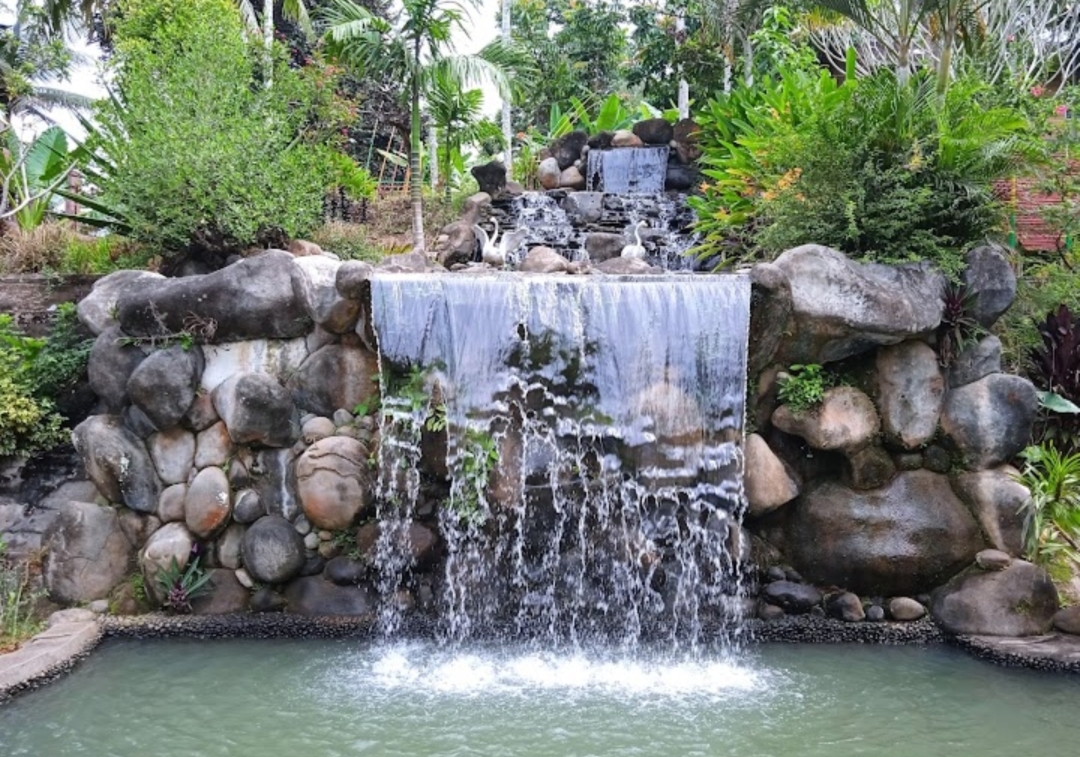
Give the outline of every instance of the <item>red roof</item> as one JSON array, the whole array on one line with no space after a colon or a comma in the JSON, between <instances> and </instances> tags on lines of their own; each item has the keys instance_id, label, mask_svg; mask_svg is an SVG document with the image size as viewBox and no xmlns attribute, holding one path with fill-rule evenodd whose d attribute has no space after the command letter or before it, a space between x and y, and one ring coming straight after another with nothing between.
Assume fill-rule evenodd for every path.
<instances>
[{"instance_id":1,"label":"red roof","mask_svg":"<svg viewBox=\"0 0 1080 757\"><path fill-rule=\"evenodd\" d=\"M1045 208L1061 204L1061 196L1047 190L1043 182L1036 178L1013 178L997 182L996 191L999 197L1013 207L1010 213L1011 228L1015 231L1018 245L1025 250L1042 252L1047 251L1055 251L1059 248L1060 236L1044 219L1042 214ZM1080 165L1074 164L1073 171L1080 174Z\"/></svg>"}]
</instances>

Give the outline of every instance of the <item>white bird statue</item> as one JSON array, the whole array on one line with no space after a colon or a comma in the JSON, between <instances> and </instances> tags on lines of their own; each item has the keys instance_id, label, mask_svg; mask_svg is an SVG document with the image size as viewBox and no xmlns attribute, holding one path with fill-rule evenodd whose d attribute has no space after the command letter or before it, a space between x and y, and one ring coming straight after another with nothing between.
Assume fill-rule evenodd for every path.
<instances>
[{"instance_id":1,"label":"white bird statue","mask_svg":"<svg viewBox=\"0 0 1080 757\"><path fill-rule=\"evenodd\" d=\"M493 233L490 238L487 233L481 226L474 224L473 228L480 240L481 246L481 260L486 263L500 269L505 263L505 250L501 248L498 244L499 227L496 219L492 219L493 227Z\"/></svg>"},{"instance_id":2,"label":"white bird statue","mask_svg":"<svg viewBox=\"0 0 1080 757\"><path fill-rule=\"evenodd\" d=\"M639 234L639 228L647 225L645 221L641 219L634 227L634 231L635 243L624 246L621 252L621 258L643 259L646 257L646 251Z\"/></svg>"}]
</instances>

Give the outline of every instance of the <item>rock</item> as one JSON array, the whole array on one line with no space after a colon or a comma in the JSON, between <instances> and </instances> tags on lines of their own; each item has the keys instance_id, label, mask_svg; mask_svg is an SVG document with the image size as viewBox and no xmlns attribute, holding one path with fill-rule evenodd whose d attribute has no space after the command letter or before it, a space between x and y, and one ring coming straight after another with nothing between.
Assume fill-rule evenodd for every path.
<instances>
[{"instance_id":1,"label":"rock","mask_svg":"<svg viewBox=\"0 0 1080 757\"><path fill-rule=\"evenodd\" d=\"M791 289L786 273L771 263L758 263L750 269L751 291L751 305L748 350L748 375L759 375L772 364L785 338L783 325L788 323L793 309Z\"/></svg>"},{"instance_id":2,"label":"rock","mask_svg":"<svg viewBox=\"0 0 1080 757\"><path fill-rule=\"evenodd\" d=\"M211 394L207 391L196 391L196 397L186 414L182 422L186 427L197 433L205 430L220 420L213 406Z\"/></svg>"},{"instance_id":3,"label":"rock","mask_svg":"<svg viewBox=\"0 0 1080 757\"><path fill-rule=\"evenodd\" d=\"M783 432L803 437L812 449L856 451L870 444L880 432L880 422L873 403L868 396L854 387L840 386L826 391L821 402L817 407L803 411L793 411L788 405L782 405L773 413L772 423Z\"/></svg>"},{"instance_id":4,"label":"rock","mask_svg":"<svg viewBox=\"0 0 1080 757\"><path fill-rule=\"evenodd\" d=\"M162 491L158 502L157 517L164 523L184 521L184 501L186 496L187 486L184 482L166 488Z\"/></svg>"},{"instance_id":5,"label":"rock","mask_svg":"<svg viewBox=\"0 0 1080 757\"><path fill-rule=\"evenodd\" d=\"M157 431L156 427L142 411L137 407L133 405L129 405L124 409L123 416L123 425L136 436L139 440L144 442L151 435Z\"/></svg>"},{"instance_id":6,"label":"rock","mask_svg":"<svg viewBox=\"0 0 1080 757\"><path fill-rule=\"evenodd\" d=\"M561 172L559 182L561 188L573 190L584 190L586 186L586 181L584 176L578 167L572 165Z\"/></svg>"},{"instance_id":7,"label":"rock","mask_svg":"<svg viewBox=\"0 0 1080 757\"><path fill-rule=\"evenodd\" d=\"M702 152L699 144L700 138L700 128L692 119L686 118L674 123L672 143L680 163L689 164L695 163L701 156Z\"/></svg>"},{"instance_id":8,"label":"rock","mask_svg":"<svg viewBox=\"0 0 1080 757\"><path fill-rule=\"evenodd\" d=\"M87 502L68 501L61 505L56 517L43 533L41 543L44 548L42 571L45 586L51 599L62 604L79 604L106 597L113 588L126 579L134 552L133 546L122 530L118 516L114 509Z\"/></svg>"},{"instance_id":9,"label":"rock","mask_svg":"<svg viewBox=\"0 0 1080 757\"><path fill-rule=\"evenodd\" d=\"M559 204L575 224L587 224L598 223L603 215L603 203L604 193L598 192L579 191L569 193ZM588 237L586 237L586 246L588 246Z\"/></svg>"},{"instance_id":10,"label":"rock","mask_svg":"<svg viewBox=\"0 0 1080 757\"><path fill-rule=\"evenodd\" d=\"M619 257L627 241L623 234L618 234L606 232L590 232L585 237L585 247L591 262L598 263Z\"/></svg>"},{"instance_id":11,"label":"rock","mask_svg":"<svg viewBox=\"0 0 1080 757\"><path fill-rule=\"evenodd\" d=\"M315 256L322 256L324 252L320 246L311 241L300 239L294 239L289 242L287 251L295 257L300 258Z\"/></svg>"},{"instance_id":12,"label":"rock","mask_svg":"<svg viewBox=\"0 0 1080 757\"><path fill-rule=\"evenodd\" d=\"M166 431L155 433L148 438L147 445L150 456L161 479L166 484L178 484L186 482L191 471L195 454L195 438L193 434L177 426Z\"/></svg>"},{"instance_id":13,"label":"rock","mask_svg":"<svg viewBox=\"0 0 1080 757\"><path fill-rule=\"evenodd\" d=\"M590 137L587 142L587 146L590 151L595 150L606 150L612 148L612 141L615 133L611 131L602 131Z\"/></svg>"},{"instance_id":14,"label":"rock","mask_svg":"<svg viewBox=\"0 0 1080 757\"><path fill-rule=\"evenodd\" d=\"M933 593L930 610L935 622L950 634L1005 636L1033 636L1048 632L1058 607L1058 595L1053 583L1044 570L1023 560L1015 560L1007 569L991 572L971 571L961 574Z\"/></svg>"},{"instance_id":15,"label":"rock","mask_svg":"<svg viewBox=\"0 0 1080 757\"><path fill-rule=\"evenodd\" d=\"M146 594L160 604L164 596L158 581L159 574L170 569L174 561L180 570L186 569L195 543L193 536L183 523L168 523L153 533L139 554L139 562L144 579Z\"/></svg>"},{"instance_id":16,"label":"rock","mask_svg":"<svg viewBox=\"0 0 1080 757\"><path fill-rule=\"evenodd\" d=\"M540 161L537 171L537 177L538 181L543 188L547 190L558 189L562 170L559 166L558 161L554 158L548 158Z\"/></svg>"},{"instance_id":17,"label":"rock","mask_svg":"<svg viewBox=\"0 0 1080 757\"><path fill-rule=\"evenodd\" d=\"M360 616L373 614L377 606L377 598L371 588L358 586L338 586L317 576L295 579L286 588L284 594L289 612L305 615L320 616Z\"/></svg>"},{"instance_id":18,"label":"rock","mask_svg":"<svg viewBox=\"0 0 1080 757\"><path fill-rule=\"evenodd\" d=\"M965 257L966 268L962 278L968 292L974 297L971 306L972 316L984 327L988 328L1009 308L1015 299L1017 290L1017 280L1004 249L995 245L983 245L968 252Z\"/></svg>"},{"instance_id":19,"label":"rock","mask_svg":"<svg viewBox=\"0 0 1080 757\"><path fill-rule=\"evenodd\" d=\"M928 470L936 473L945 474L950 473L952 469L952 458L948 451L939 445L934 444L927 447L924 451L922 457L922 467Z\"/></svg>"},{"instance_id":20,"label":"rock","mask_svg":"<svg viewBox=\"0 0 1080 757\"><path fill-rule=\"evenodd\" d=\"M312 532L312 526L305 516L301 515L294 520L294 528L303 536Z\"/></svg>"},{"instance_id":21,"label":"rock","mask_svg":"<svg viewBox=\"0 0 1080 757\"><path fill-rule=\"evenodd\" d=\"M234 573L239 583L249 590L255 588L255 582L245 569L241 568L235 571Z\"/></svg>"},{"instance_id":22,"label":"rock","mask_svg":"<svg viewBox=\"0 0 1080 757\"><path fill-rule=\"evenodd\" d=\"M207 592L194 598L191 602L193 613L200 615L240 613L247 612L251 595L249 590L239 583L233 570L219 569L208 570Z\"/></svg>"},{"instance_id":23,"label":"rock","mask_svg":"<svg viewBox=\"0 0 1080 757\"><path fill-rule=\"evenodd\" d=\"M278 592L266 587L262 587L254 592L251 596L250 603L250 610L255 613L274 612L279 612L285 609L287 603L283 595Z\"/></svg>"},{"instance_id":24,"label":"rock","mask_svg":"<svg viewBox=\"0 0 1080 757\"><path fill-rule=\"evenodd\" d=\"M246 524L254 522L266 514L265 509L258 493L250 489L240 491L236 493L233 514L233 518L237 523Z\"/></svg>"},{"instance_id":25,"label":"rock","mask_svg":"<svg viewBox=\"0 0 1080 757\"><path fill-rule=\"evenodd\" d=\"M328 418L322 417L315 417L303 423L301 430L301 435L304 443L310 445L324 438L334 435L336 430L335 426L335 422Z\"/></svg>"},{"instance_id":26,"label":"rock","mask_svg":"<svg viewBox=\"0 0 1080 757\"><path fill-rule=\"evenodd\" d=\"M299 498L296 493L295 462L297 455L292 449L268 449L259 452L253 465L258 474L253 487L258 494L267 513L273 515L278 515L292 521L300 512Z\"/></svg>"},{"instance_id":27,"label":"rock","mask_svg":"<svg viewBox=\"0 0 1080 757\"><path fill-rule=\"evenodd\" d=\"M948 376L949 388L956 388L972 383L989 375L1001 372L1002 346L1000 339L995 335L989 335L980 340L977 344L967 347L956 357L949 369Z\"/></svg>"},{"instance_id":28,"label":"rock","mask_svg":"<svg viewBox=\"0 0 1080 757\"><path fill-rule=\"evenodd\" d=\"M549 148L552 157L556 162L560 171L564 171L580 159L582 150L587 145L588 137L585 131L577 130L568 133L554 141Z\"/></svg>"},{"instance_id":29,"label":"rock","mask_svg":"<svg viewBox=\"0 0 1080 757\"><path fill-rule=\"evenodd\" d=\"M423 254L416 252L408 252L386 256L375 265L377 270L395 273L422 273L427 271L427 259Z\"/></svg>"},{"instance_id":30,"label":"rock","mask_svg":"<svg viewBox=\"0 0 1080 757\"><path fill-rule=\"evenodd\" d=\"M697 169L693 166L673 163L667 165L665 176L665 190L670 191L677 191L684 192L692 189L698 181L699 175Z\"/></svg>"},{"instance_id":31,"label":"rock","mask_svg":"<svg viewBox=\"0 0 1080 757\"><path fill-rule=\"evenodd\" d=\"M311 552L316 551L320 543L317 535L313 533L310 533L303 537L303 543L306 551Z\"/></svg>"},{"instance_id":32,"label":"rock","mask_svg":"<svg viewBox=\"0 0 1080 757\"><path fill-rule=\"evenodd\" d=\"M241 566L241 548L243 536L246 530L242 524L234 523L229 525L216 541L214 555L217 565L234 571Z\"/></svg>"},{"instance_id":33,"label":"rock","mask_svg":"<svg viewBox=\"0 0 1080 757\"><path fill-rule=\"evenodd\" d=\"M658 145L667 146L674 137L674 128L665 118L653 118L640 121L632 126L632 133L640 138L646 145Z\"/></svg>"},{"instance_id":34,"label":"rock","mask_svg":"<svg viewBox=\"0 0 1080 757\"><path fill-rule=\"evenodd\" d=\"M1004 374L992 374L977 381L949 391L946 396L941 421L942 431L959 452L966 467L971 470L981 470L994 467L1011 460L1027 445L1038 408L1038 397L1034 386L1025 378Z\"/></svg>"},{"instance_id":35,"label":"rock","mask_svg":"<svg viewBox=\"0 0 1080 757\"><path fill-rule=\"evenodd\" d=\"M1075 635L1080 635L1080 604L1058 610L1053 616L1052 621L1054 628L1064 633Z\"/></svg>"},{"instance_id":36,"label":"rock","mask_svg":"<svg viewBox=\"0 0 1080 757\"><path fill-rule=\"evenodd\" d=\"M922 455L916 452L909 453L899 453L894 456L894 462L897 469L905 471L917 470L922 467Z\"/></svg>"},{"instance_id":37,"label":"rock","mask_svg":"<svg viewBox=\"0 0 1080 757\"><path fill-rule=\"evenodd\" d=\"M848 622L862 622L865 618L865 613L860 599L856 594L849 592L844 592L827 597L825 604L825 610L828 617L836 618Z\"/></svg>"},{"instance_id":38,"label":"rock","mask_svg":"<svg viewBox=\"0 0 1080 757\"><path fill-rule=\"evenodd\" d=\"M151 288L126 292L118 300L118 320L124 332L133 336L157 336L190 333L199 341L220 343L263 338L287 338L304 336L311 328L312 322L304 307L301 296L301 274L291 254L280 250L270 250L211 273L163 281Z\"/></svg>"},{"instance_id":39,"label":"rock","mask_svg":"<svg viewBox=\"0 0 1080 757\"><path fill-rule=\"evenodd\" d=\"M325 568L325 578L337 585L358 585L365 579L368 569L366 564L358 560L351 559L345 556L338 556L327 561Z\"/></svg>"},{"instance_id":40,"label":"rock","mask_svg":"<svg viewBox=\"0 0 1080 757\"><path fill-rule=\"evenodd\" d=\"M644 144L640 137L629 130L618 130L612 135L611 144L612 148L630 148L643 147Z\"/></svg>"},{"instance_id":41,"label":"rock","mask_svg":"<svg viewBox=\"0 0 1080 757\"><path fill-rule=\"evenodd\" d=\"M197 435L196 442L196 451L194 459L194 466L199 469L224 466L235 453L235 447L224 422L219 422Z\"/></svg>"},{"instance_id":42,"label":"rock","mask_svg":"<svg viewBox=\"0 0 1080 757\"><path fill-rule=\"evenodd\" d=\"M936 432L945 390L945 380L939 367L937 353L926 344L918 341L907 341L897 345L884 347L878 351L876 359L877 377L877 406L881 416L882 428L887 440L905 450L913 450L921 447L932 440Z\"/></svg>"},{"instance_id":43,"label":"rock","mask_svg":"<svg viewBox=\"0 0 1080 757\"><path fill-rule=\"evenodd\" d=\"M887 485L896 474L896 467L892 459L885 450L877 446L873 445L848 455L845 481L852 489L861 490L867 490L876 489Z\"/></svg>"},{"instance_id":44,"label":"rock","mask_svg":"<svg viewBox=\"0 0 1080 757\"><path fill-rule=\"evenodd\" d=\"M532 273L562 273L567 271L568 261L551 248L544 246L538 246L530 249L519 266L518 271Z\"/></svg>"},{"instance_id":45,"label":"rock","mask_svg":"<svg viewBox=\"0 0 1080 757\"><path fill-rule=\"evenodd\" d=\"M922 604L915 600L907 597L893 597L888 604L888 614L893 620L906 622L921 619L926 613L926 609Z\"/></svg>"},{"instance_id":46,"label":"rock","mask_svg":"<svg viewBox=\"0 0 1080 757\"><path fill-rule=\"evenodd\" d=\"M102 332L95 341L90 352L87 365L88 380L92 390L103 401L110 412L117 413L128 403L127 384L132 373L147 356L139 347L127 343L125 335L117 328L113 327Z\"/></svg>"},{"instance_id":47,"label":"rock","mask_svg":"<svg viewBox=\"0 0 1080 757\"><path fill-rule=\"evenodd\" d=\"M808 612L811 608L821 603L822 595L815 587L807 584L801 584L788 581L779 581L768 584L762 591L762 598L767 602L781 607L785 612L793 614L800 614Z\"/></svg>"},{"instance_id":48,"label":"rock","mask_svg":"<svg viewBox=\"0 0 1080 757\"><path fill-rule=\"evenodd\" d=\"M138 513L132 510L125 509L120 512L119 519L120 528L130 543L136 548L141 547L155 531L161 527L162 522L157 516Z\"/></svg>"},{"instance_id":49,"label":"rock","mask_svg":"<svg viewBox=\"0 0 1080 757\"><path fill-rule=\"evenodd\" d=\"M102 277L94 283L90 293L79 302L77 308L78 319L96 336L119 325L116 319L117 309L117 301L128 292L150 292L159 283L165 281L165 277L158 273L140 270L121 270Z\"/></svg>"},{"instance_id":50,"label":"rock","mask_svg":"<svg viewBox=\"0 0 1080 757\"><path fill-rule=\"evenodd\" d=\"M938 585L971 562L977 552L985 546L974 518L953 492L946 477L924 471L902 472L886 487L869 491L854 491L834 482L822 482L808 490L788 509L789 517L785 526L787 549L796 566L814 583L843 586L861 594L891 596L918 593Z\"/></svg>"},{"instance_id":51,"label":"rock","mask_svg":"<svg viewBox=\"0 0 1080 757\"><path fill-rule=\"evenodd\" d=\"M338 268L335 278L335 287L341 296L351 300L364 301L369 296L370 278L374 275L375 269L371 264L361 261L343 261Z\"/></svg>"},{"instance_id":52,"label":"rock","mask_svg":"<svg viewBox=\"0 0 1080 757\"><path fill-rule=\"evenodd\" d=\"M998 571L1005 570L1012 562L1010 555L1002 551L994 549L985 549L976 554L975 558L975 562L978 567L985 571Z\"/></svg>"},{"instance_id":53,"label":"rock","mask_svg":"<svg viewBox=\"0 0 1080 757\"><path fill-rule=\"evenodd\" d=\"M197 474L189 486L185 499L185 522L189 530L199 539L209 539L225 527L231 513L231 495L230 486L226 475L220 468L210 467L202 470Z\"/></svg>"},{"instance_id":54,"label":"rock","mask_svg":"<svg viewBox=\"0 0 1080 757\"><path fill-rule=\"evenodd\" d=\"M359 300L345 297L339 292L336 285L338 272L342 263L322 256L313 256L296 260L295 264L302 274L299 280L298 295L310 319L323 328L334 334L343 334L351 332L355 328L361 307Z\"/></svg>"},{"instance_id":55,"label":"rock","mask_svg":"<svg viewBox=\"0 0 1080 757\"><path fill-rule=\"evenodd\" d=\"M1020 473L1009 465L989 470L958 474L953 481L953 488L974 514L992 546L996 549L1015 556L1023 552L1023 533L1024 521L1023 508L1030 495L1029 490L1015 479Z\"/></svg>"},{"instance_id":56,"label":"rock","mask_svg":"<svg viewBox=\"0 0 1080 757\"><path fill-rule=\"evenodd\" d=\"M597 264L594 270L609 275L640 275L653 274L660 275L664 273L663 269L653 267L646 261L641 259L616 257Z\"/></svg>"},{"instance_id":57,"label":"rock","mask_svg":"<svg viewBox=\"0 0 1080 757\"><path fill-rule=\"evenodd\" d=\"M296 575L303 565L305 561L303 539L295 530L290 522L278 516L270 515L261 518L248 528L242 539L241 552L245 570L256 580L264 583L275 584L283 583Z\"/></svg>"},{"instance_id":58,"label":"rock","mask_svg":"<svg viewBox=\"0 0 1080 757\"><path fill-rule=\"evenodd\" d=\"M879 622L884 621L886 616L884 608L878 605L872 605L865 609L865 619L870 622Z\"/></svg>"},{"instance_id":59,"label":"rock","mask_svg":"<svg viewBox=\"0 0 1080 757\"><path fill-rule=\"evenodd\" d=\"M323 416L331 416L337 408L351 408L361 404L371 404L379 394L379 371L378 356L361 347L352 347L341 344L332 344L321 348L309 357L287 384L297 406Z\"/></svg>"},{"instance_id":60,"label":"rock","mask_svg":"<svg viewBox=\"0 0 1080 757\"><path fill-rule=\"evenodd\" d=\"M305 516L317 528L337 530L349 527L357 517L369 509L373 500L373 473L368 465L369 450L365 445L349 437L333 436L316 442L303 453L296 463L297 490Z\"/></svg>"},{"instance_id":61,"label":"rock","mask_svg":"<svg viewBox=\"0 0 1080 757\"><path fill-rule=\"evenodd\" d=\"M299 436L299 416L289 391L265 374L243 373L231 377L214 389L213 394L214 407L226 425L231 439L237 444L253 444L271 447L289 447Z\"/></svg>"},{"instance_id":62,"label":"rock","mask_svg":"<svg viewBox=\"0 0 1080 757\"><path fill-rule=\"evenodd\" d=\"M782 581L786 580L786 573L782 567L774 565L770 567L766 570L766 578L768 582Z\"/></svg>"},{"instance_id":63,"label":"rock","mask_svg":"<svg viewBox=\"0 0 1080 757\"><path fill-rule=\"evenodd\" d=\"M480 191L471 195L465 199L462 205L462 220L472 223L477 223L480 219L483 212L491 207L493 196L484 191Z\"/></svg>"},{"instance_id":64,"label":"rock","mask_svg":"<svg viewBox=\"0 0 1080 757\"><path fill-rule=\"evenodd\" d=\"M139 512L155 513L161 488L156 470L142 442L124 426L117 416L90 416L72 431L72 440L89 477L102 495L111 502L122 503Z\"/></svg>"},{"instance_id":65,"label":"rock","mask_svg":"<svg viewBox=\"0 0 1080 757\"><path fill-rule=\"evenodd\" d=\"M770 621L782 619L786 614L782 608L772 604L761 602L758 607L757 616L764 621Z\"/></svg>"},{"instance_id":66,"label":"rock","mask_svg":"<svg viewBox=\"0 0 1080 757\"><path fill-rule=\"evenodd\" d=\"M448 268L458 264L467 264L473 261L476 255L477 245L477 238L473 228L475 221L459 220L449 224L441 230L439 242L436 247L436 258L440 264Z\"/></svg>"},{"instance_id":67,"label":"rock","mask_svg":"<svg viewBox=\"0 0 1080 757\"><path fill-rule=\"evenodd\" d=\"M893 344L932 333L940 323L942 311L941 293L944 282L943 275L926 264L892 266L856 262L840 252L817 245L806 245L784 252L773 264L785 273L791 286L792 317L789 323L790 331L782 342L782 363L827 363L862 353L877 346ZM787 330L776 323L776 330Z\"/></svg>"},{"instance_id":68,"label":"rock","mask_svg":"<svg viewBox=\"0 0 1080 757\"><path fill-rule=\"evenodd\" d=\"M752 518L759 517L778 508L794 499L799 493L799 486L782 461L775 455L761 436L755 433L747 436L745 446L745 460L744 487L749 507L747 515Z\"/></svg>"},{"instance_id":69,"label":"rock","mask_svg":"<svg viewBox=\"0 0 1080 757\"><path fill-rule=\"evenodd\" d=\"M502 195L506 187L507 175L507 169L503 163L495 159L485 164L472 167L470 172L476 180L480 192L485 193L492 197L497 197Z\"/></svg>"}]
</instances>

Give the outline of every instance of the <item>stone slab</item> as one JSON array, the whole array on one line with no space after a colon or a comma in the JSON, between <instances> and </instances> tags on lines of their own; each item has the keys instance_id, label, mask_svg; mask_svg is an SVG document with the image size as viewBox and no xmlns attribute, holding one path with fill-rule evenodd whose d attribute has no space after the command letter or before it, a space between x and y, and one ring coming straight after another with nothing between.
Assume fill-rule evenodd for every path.
<instances>
[{"instance_id":1,"label":"stone slab","mask_svg":"<svg viewBox=\"0 0 1080 757\"><path fill-rule=\"evenodd\" d=\"M96 620L80 620L55 623L13 652L0 656L0 703L22 691L30 689L65 672L95 647L102 637L102 628Z\"/></svg>"},{"instance_id":2,"label":"stone slab","mask_svg":"<svg viewBox=\"0 0 1080 757\"><path fill-rule=\"evenodd\" d=\"M958 645L977 657L1003 666L1020 667L1053 672L1080 673L1080 636L1056 633L1039 636L1020 637L972 636L958 636L953 639Z\"/></svg>"}]
</instances>

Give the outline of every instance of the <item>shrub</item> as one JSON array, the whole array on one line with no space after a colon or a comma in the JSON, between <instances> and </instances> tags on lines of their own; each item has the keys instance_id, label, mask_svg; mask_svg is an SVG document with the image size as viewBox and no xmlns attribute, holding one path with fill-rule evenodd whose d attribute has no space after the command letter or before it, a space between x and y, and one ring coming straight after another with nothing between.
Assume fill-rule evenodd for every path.
<instances>
[{"instance_id":1,"label":"shrub","mask_svg":"<svg viewBox=\"0 0 1080 757\"><path fill-rule=\"evenodd\" d=\"M830 377L825 374L822 366L817 364L796 364L789 367L787 372L780 375L779 380L778 398L782 404L788 405L795 412L811 410L823 401L824 392L830 384Z\"/></svg>"},{"instance_id":2,"label":"shrub","mask_svg":"<svg viewBox=\"0 0 1080 757\"><path fill-rule=\"evenodd\" d=\"M375 263L381 260L385 253L380 247L369 239L368 231L366 225L335 221L323 224L310 235L310 240L325 250L334 253L344 260L358 260Z\"/></svg>"},{"instance_id":3,"label":"shrub","mask_svg":"<svg viewBox=\"0 0 1080 757\"><path fill-rule=\"evenodd\" d=\"M1080 565L1080 454L1062 454L1052 443L1029 447L1022 455L1026 463L1017 480L1029 489L1031 496L1024 506L1024 549L1027 559L1046 568L1056 580L1067 579L1075 566Z\"/></svg>"},{"instance_id":4,"label":"shrub","mask_svg":"<svg viewBox=\"0 0 1080 757\"><path fill-rule=\"evenodd\" d=\"M230 0L123 0L116 25L115 81L117 97L102 103L96 112L100 130L90 138L87 153L102 156L97 171L101 204L116 208L130 226L133 238L162 249L168 259L191 254L217 265L230 253L252 245L281 244L286 237L306 236L321 219L323 197L334 175L331 149L324 144L326 135L342 116L333 94L332 71L315 67L291 70L282 52L274 48L272 86L263 86L264 53L246 41L240 18Z\"/></svg>"},{"instance_id":5,"label":"shrub","mask_svg":"<svg viewBox=\"0 0 1080 757\"><path fill-rule=\"evenodd\" d=\"M10 647L17 646L19 642L37 632L41 624L35 616L36 605L42 594L32 588L30 566L27 562L17 563L7 555L7 544L0 535L0 654Z\"/></svg>"},{"instance_id":6,"label":"shrub","mask_svg":"<svg viewBox=\"0 0 1080 757\"><path fill-rule=\"evenodd\" d=\"M162 603L165 608L178 613L188 613L192 611L191 601L209 591L210 574L199 566L199 557L193 557L185 569L180 568L177 558L173 557L169 566L157 574L156 579L159 590L164 598Z\"/></svg>"}]
</instances>

